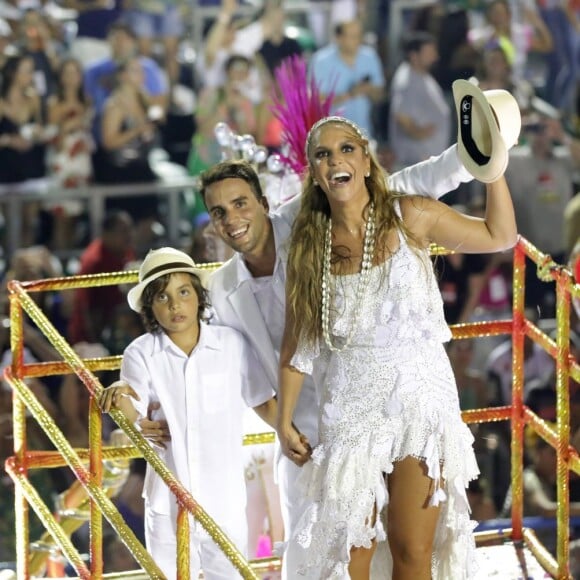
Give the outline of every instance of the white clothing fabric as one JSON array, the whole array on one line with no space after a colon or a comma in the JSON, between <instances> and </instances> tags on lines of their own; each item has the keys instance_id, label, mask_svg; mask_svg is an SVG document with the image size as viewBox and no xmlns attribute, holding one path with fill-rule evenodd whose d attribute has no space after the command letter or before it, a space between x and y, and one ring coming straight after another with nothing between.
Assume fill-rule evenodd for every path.
<instances>
[{"instance_id":1,"label":"white clothing fabric","mask_svg":"<svg viewBox=\"0 0 580 580\"><path fill-rule=\"evenodd\" d=\"M246 494L242 448L244 403L254 407L270 399L274 392L264 384L262 368L242 335L230 328L201 324L198 344L188 357L164 332L148 333L134 340L124 351L120 377L131 385L141 398L133 403L139 413L145 417L149 403L159 402L161 407L154 419L166 419L170 427L171 439L166 449L156 448L156 452L178 479L209 514L235 540L242 553L247 553ZM158 474L147 466L143 495L151 523L160 515L175 520L177 513L175 498ZM146 546L159 566L175 557L175 552L166 555L164 545L156 540ZM192 526L192 534L197 538L200 528ZM205 567L203 557L200 566Z\"/></svg>"},{"instance_id":2,"label":"white clothing fabric","mask_svg":"<svg viewBox=\"0 0 580 580\"><path fill-rule=\"evenodd\" d=\"M203 580L230 580L241 577L239 573L211 538L191 516L190 518L190 580L198 580L200 571L203 567ZM154 548L149 550L157 564L169 580L177 577L177 567L176 563L177 543L176 539L177 529L175 517L156 513L146 506L145 515L145 533L146 545ZM238 547L246 541L245 537L235 537L238 530L222 529Z\"/></svg>"},{"instance_id":3,"label":"white clothing fabric","mask_svg":"<svg viewBox=\"0 0 580 580\"><path fill-rule=\"evenodd\" d=\"M427 73L420 73L413 69L408 62L403 62L397 69L394 74L391 85L391 103L389 113L389 143L396 155L397 164L404 166L423 161L449 145L451 133L451 112L442 90L431 74ZM415 123L421 127L434 126L433 133L428 137L421 139L412 138L403 130L396 119L399 114L412 118Z\"/></svg>"},{"instance_id":4,"label":"white clothing fabric","mask_svg":"<svg viewBox=\"0 0 580 580\"><path fill-rule=\"evenodd\" d=\"M274 391L278 392L279 355L280 345L277 335L263 317L262 310L250 285L246 283L250 275L241 254L237 254L212 274L209 283L210 300L219 323L236 329L245 335L262 363L265 381ZM457 149L454 145L437 157L391 175L388 179L388 185L394 191L412 193L438 198L445 193L454 189L462 182L474 179L465 169L457 157ZM300 198L296 197L280 207L270 215L276 247L276 262L271 280L272 285L271 298L263 298L279 304L278 296L285 296L286 268L288 245L292 224L300 207ZM277 474L286 541L290 538L300 515L304 510L306 500L294 482L301 470L278 451ZM306 435L314 447L318 442L318 401L312 377L306 376L295 411L294 421L299 430ZM297 579L291 554L286 551L282 578ZM283 302L277 315L284 321L285 314Z\"/></svg>"},{"instance_id":5,"label":"white clothing fabric","mask_svg":"<svg viewBox=\"0 0 580 580\"><path fill-rule=\"evenodd\" d=\"M385 479L392 472L395 462L409 456L423 459L435 484L431 505L442 505L434 542L432 577L439 580L471 578L475 572L475 545L472 533L476 523L470 520L465 488L479 473L472 447L473 435L462 421L454 375L442 343L450 339L451 334L444 319L442 301L427 251L411 250L401 233L399 250L388 261L371 269L371 278L362 304L354 303L360 274L332 277L331 335L335 344L340 345L348 334L352 319L358 322L351 344L341 352L331 352L324 342L311 347L302 339L291 363L300 371L313 374L319 394L319 443L297 483L312 502L304 514L290 543L299 560L298 570L305 578L347 579L350 548L368 546L374 537L378 541L377 558L386 558L388 525L384 509L390 500ZM369 523L374 507L380 515L374 526ZM390 578L389 570L384 568L376 578Z\"/></svg>"}]
</instances>

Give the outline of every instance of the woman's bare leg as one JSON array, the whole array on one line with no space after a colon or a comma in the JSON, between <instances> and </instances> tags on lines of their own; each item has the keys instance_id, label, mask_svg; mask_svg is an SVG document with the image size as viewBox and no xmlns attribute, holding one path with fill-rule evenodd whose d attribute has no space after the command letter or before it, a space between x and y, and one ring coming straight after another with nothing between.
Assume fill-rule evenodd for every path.
<instances>
[{"instance_id":1,"label":"woman's bare leg","mask_svg":"<svg viewBox=\"0 0 580 580\"><path fill-rule=\"evenodd\" d=\"M369 580L370 576L370 567L372 558L376 548L376 541L373 540L370 548L357 547L353 547L350 552L350 561L348 569L351 580Z\"/></svg>"},{"instance_id":2,"label":"woman's bare leg","mask_svg":"<svg viewBox=\"0 0 580 580\"><path fill-rule=\"evenodd\" d=\"M388 540L393 559L393 580L431 580L431 561L433 540L441 507L429 507L429 500L434 490L434 481L428 477L425 463L415 458L409 457L395 463L393 471L388 478L389 497L388 512Z\"/></svg>"},{"instance_id":3,"label":"woman's bare leg","mask_svg":"<svg viewBox=\"0 0 580 580\"><path fill-rule=\"evenodd\" d=\"M376 549L376 541L372 540L370 548L356 547L351 548L350 553L350 560L348 569L350 578L352 580L369 580L370 576L370 567L373 555ZM371 525L374 526L376 519L376 508L375 506L371 518Z\"/></svg>"}]
</instances>

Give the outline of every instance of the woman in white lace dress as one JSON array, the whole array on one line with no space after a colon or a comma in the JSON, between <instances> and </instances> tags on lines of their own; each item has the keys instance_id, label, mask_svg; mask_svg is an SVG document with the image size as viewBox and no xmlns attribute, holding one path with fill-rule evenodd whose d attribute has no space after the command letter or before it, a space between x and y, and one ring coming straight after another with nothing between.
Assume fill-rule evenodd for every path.
<instances>
[{"instance_id":1,"label":"woman in white lace dress","mask_svg":"<svg viewBox=\"0 0 580 580\"><path fill-rule=\"evenodd\" d=\"M404 580L471 578L475 571L474 543L465 488L478 474L470 432L461 420L457 390L443 343L451 337L444 319L441 298L428 253L429 242L465 252L494 252L512 247L516 241L516 228L509 190L503 177L487 186L487 211L485 219L466 217L434 199L395 195L386 188L383 173L356 124L333 116L315 124L307 139L309 174L305 181L301 210L293 228L288 265L286 328L281 356L281 387L278 432L284 452L298 464L304 464L301 483L311 502L288 548L299 554L302 575L312 579L367 579L371 577ZM305 373L313 373L320 397L319 444L312 452L305 438L294 435L291 426L293 410Z\"/></svg>"}]
</instances>

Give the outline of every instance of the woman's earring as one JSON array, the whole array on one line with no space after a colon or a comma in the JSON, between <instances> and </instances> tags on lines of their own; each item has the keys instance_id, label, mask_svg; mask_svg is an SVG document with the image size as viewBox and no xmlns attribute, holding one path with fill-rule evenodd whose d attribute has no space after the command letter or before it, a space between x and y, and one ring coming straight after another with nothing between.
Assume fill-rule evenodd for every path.
<instances>
[{"instance_id":1,"label":"woman's earring","mask_svg":"<svg viewBox=\"0 0 580 580\"><path fill-rule=\"evenodd\" d=\"M370 172L368 172L365 174L365 178L371 177L370 176Z\"/></svg>"},{"instance_id":2,"label":"woman's earring","mask_svg":"<svg viewBox=\"0 0 580 580\"><path fill-rule=\"evenodd\" d=\"M317 180L313 179L313 182L314 186L318 186L319 185Z\"/></svg>"}]
</instances>

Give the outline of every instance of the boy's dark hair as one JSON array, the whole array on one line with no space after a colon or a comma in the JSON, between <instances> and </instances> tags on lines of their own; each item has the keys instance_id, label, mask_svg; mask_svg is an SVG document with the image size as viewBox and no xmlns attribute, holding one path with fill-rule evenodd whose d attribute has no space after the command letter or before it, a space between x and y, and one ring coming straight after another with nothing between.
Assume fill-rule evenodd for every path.
<instances>
[{"instance_id":1,"label":"boy's dark hair","mask_svg":"<svg viewBox=\"0 0 580 580\"><path fill-rule=\"evenodd\" d=\"M216 164L201 174L201 184L199 192L205 204L205 196L207 188L215 183L231 178L244 180L250 187L256 198L260 201L265 197L261 187L258 175L250 163L242 160L235 160L233 161L224 161Z\"/></svg>"},{"instance_id":2,"label":"boy's dark hair","mask_svg":"<svg viewBox=\"0 0 580 580\"><path fill-rule=\"evenodd\" d=\"M154 316L152 306L155 297L166 288L169 282L171 275L178 272L174 272L158 277L146 286L142 294L141 301L142 306L140 314L144 325L147 332L156 332L160 330L161 326ZM197 315L198 321L207 320L211 317L206 313L210 306L209 295L207 291L203 286L199 277L189 272L183 272L190 276L193 286L198 298L198 311Z\"/></svg>"}]
</instances>

